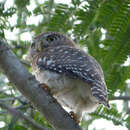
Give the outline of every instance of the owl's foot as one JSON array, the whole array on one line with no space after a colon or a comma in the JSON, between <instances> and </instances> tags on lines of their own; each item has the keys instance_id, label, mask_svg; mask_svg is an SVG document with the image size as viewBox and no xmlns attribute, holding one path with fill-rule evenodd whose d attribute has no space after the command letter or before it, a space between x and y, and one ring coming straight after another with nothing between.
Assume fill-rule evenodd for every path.
<instances>
[{"instance_id":1,"label":"owl's foot","mask_svg":"<svg viewBox=\"0 0 130 130\"><path fill-rule=\"evenodd\" d=\"M51 94L51 90L50 89L46 84L42 83L38 85L40 86L39 87L43 88L47 93Z\"/></svg>"},{"instance_id":2,"label":"owl's foot","mask_svg":"<svg viewBox=\"0 0 130 130\"><path fill-rule=\"evenodd\" d=\"M71 111L70 113L72 120L73 118L78 125L80 122L77 117L73 111Z\"/></svg>"}]
</instances>

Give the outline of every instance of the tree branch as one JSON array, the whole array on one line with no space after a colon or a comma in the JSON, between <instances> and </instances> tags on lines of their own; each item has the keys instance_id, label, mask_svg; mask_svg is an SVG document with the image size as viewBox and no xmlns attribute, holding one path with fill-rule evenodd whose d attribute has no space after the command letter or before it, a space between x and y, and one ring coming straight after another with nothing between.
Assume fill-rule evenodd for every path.
<instances>
[{"instance_id":1,"label":"tree branch","mask_svg":"<svg viewBox=\"0 0 130 130\"><path fill-rule=\"evenodd\" d=\"M36 129L41 130L50 130L48 128L44 128L34 122L33 120L26 116L20 111L10 107L0 102L0 107L4 109L7 109L7 111L16 116L19 118L23 119L29 124Z\"/></svg>"},{"instance_id":2,"label":"tree branch","mask_svg":"<svg viewBox=\"0 0 130 130\"><path fill-rule=\"evenodd\" d=\"M78 125L71 117L57 102L50 94L46 93L43 89L39 87L39 82L35 80L35 77L30 74L17 58L14 54L9 48L7 44L5 44L1 39L0 41L0 68L3 72L8 78L16 87L27 99L31 101L34 105L41 113L52 126L57 130L81 130L81 129Z\"/></svg>"},{"instance_id":3,"label":"tree branch","mask_svg":"<svg viewBox=\"0 0 130 130\"><path fill-rule=\"evenodd\" d=\"M21 63L28 67L30 67L30 64L27 62L23 60L21 60Z\"/></svg>"},{"instance_id":4,"label":"tree branch","mask_svg":"<svg viewBox=\"0 0 130 130\"><path fill-rule=\"evenodd\" d=\"M130 100L130 96L116 96L118 97L113 97L109 99L111 100L120 100L129 101Z\"/></svg>"}]
</instances>

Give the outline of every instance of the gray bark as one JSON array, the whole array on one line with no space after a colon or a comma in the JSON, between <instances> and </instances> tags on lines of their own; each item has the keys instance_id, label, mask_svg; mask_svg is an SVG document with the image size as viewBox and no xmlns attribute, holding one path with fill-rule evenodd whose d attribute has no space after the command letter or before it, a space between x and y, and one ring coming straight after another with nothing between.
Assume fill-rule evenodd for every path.
<instances>
[{"instance_id":1,"label":"gray bark","mask_svg":"<svg viewBox=\"0 0 130 130\"><path fill-rule=\"evenodd\" d=\"M81 130L81 129L65 110L57 103L56 99L55 99L48 93L41 88L39 87L39 83L35 78L35 77L30 74L23 65L9 48L7 44L0 39L0 68L3 72L8 78L16 87L28 100L30 100L33 104L41 113L52 126L57 130Z\"/></svg>"}]
</instances>

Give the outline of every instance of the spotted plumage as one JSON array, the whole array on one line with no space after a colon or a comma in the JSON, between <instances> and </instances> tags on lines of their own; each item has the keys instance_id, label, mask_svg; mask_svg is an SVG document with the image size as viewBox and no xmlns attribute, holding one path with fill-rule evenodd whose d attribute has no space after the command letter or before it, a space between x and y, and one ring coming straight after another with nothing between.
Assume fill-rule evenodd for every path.
<instances>
[{"instance_id":1,"label":"spotted plumage","mask_svg":"<svg viewBox=\"0 0 130 130\"><path fill-rule=\"evenodd\" d=\"M51 88L52 92L59 102L63 105L68 107L74 111L77 115L78 118L81 118L83 112L88 111L88 112L97 107L99 103L100 103L108 107L109 107L109 105L107 101L107 93L106 84L105 84L103 72L100 66L94 58L87 53L77 47L75 43L70 39L66 36L59 33L53 32L47 32L49 33L44 33L40 35L35 38L31 48L30 55L32 59L33 69L37 78L41 83L45 83Z\"/></svg>"}]
</instances>

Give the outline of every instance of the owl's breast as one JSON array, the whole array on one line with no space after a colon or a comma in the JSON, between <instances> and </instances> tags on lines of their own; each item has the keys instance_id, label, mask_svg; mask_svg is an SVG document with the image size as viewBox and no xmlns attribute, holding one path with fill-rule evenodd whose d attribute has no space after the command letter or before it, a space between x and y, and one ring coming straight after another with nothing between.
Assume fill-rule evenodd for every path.
<instances>
[{"instance_id":1,"label":"owl's breast","mask_svg":"<svg viewBox=\"0 0 130 130\"><path fill-rule=\"evenodd\" d=\"M46 70L44 71L43 69L42 71L37 69L37 71L35 71L35 75L37 80L41 83L43 83L47 84L50 89L51 89L51 93L55 96L59 103L63 105L64 106L71 108L69 109L73 109L77 108L75 107L78 103L78 102L82 100L84 103L83 108L84 106L84 110L89 111L94 107L97 102L96 98L92 96L92 93L89 85L81 80L75 79L73 79L67 76L59 74Z\"/></svg>"},{"instance_id":2,"label":"owl's breast","mask_svg":"<svg viewBox=\"0 0 130 130\"><path fill-rule=\"evenodd\" d=\"M55 94L64 89L69 89L73 87L74 86L74 82L70 79L65 76L66 75L57 74L57 73L46 70L44 71L43 69L42 71L37 69L34 73L35 73L36 79L41 83L45 83L50 88L52 93Z\"/></svg>"}]
</instances>

